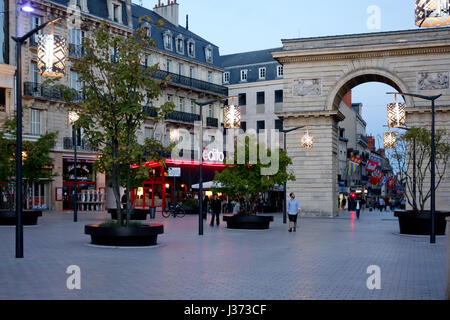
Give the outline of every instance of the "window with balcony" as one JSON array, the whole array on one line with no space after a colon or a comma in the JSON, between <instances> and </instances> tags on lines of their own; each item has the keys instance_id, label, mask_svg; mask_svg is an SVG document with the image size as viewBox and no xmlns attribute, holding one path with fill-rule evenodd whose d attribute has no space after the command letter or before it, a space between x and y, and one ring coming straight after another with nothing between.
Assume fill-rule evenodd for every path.
<instances>
[{"instance_id":1,"label":"window with balcony","mask_svg":"<svg viewBox=\"0 0 450 320\"><path fill-rule=\"evenodd\" d=\"M230 72L224 72L223 75L223 82L225 83L229 83L230 81Z\"/></svg>"},{"instance_id":2,"label":"window with balcony","mask_svg":"<svg viewBox=\"0 0 450 320\"><path fill-rule=\"evenodd\" d=\"M248 71L247 69L243 69L242 71L241 69L240 76L240 80L241 82L246 81L247 81Z\"/></svg>"},{"instance_id":3,"label":"window with balcony","mask_svg":"<svg viewBox=\"0 0 450 320\"><path fill-rule=\"evenodd\" d=\"M82 45L83 41L83 39L85 36L85 32L79 29L72 29L70 30L69 43L69 52L70 56L75 57L81 57L83 53Z\"/></svg>"},{"instance_id":4,"label":"window with balcony","mask_svg":"<svg viewBox=\"0 0 450 320\"><path fill-rule=\"evenodd\" d=\"M184 98L179 98L178 111L183 112L184 112Z\"/></svg>"},{"instance_id":5,"label":"window with balcony","mask_svg":"<svg viewBox=\"0 0 450 320\"><path fill-rule=\"evenodd\" d=\"M30 18L30 30L32 30L40 26L41 24L41 18L37 16L33 15L31 15ZM42 31L38 31L38 32L31 36L30 41L30 45L33 46L37 46L39 33L40 35Z\"/></svg>"},{"instance_id":6,"label":"window with balcony","mask_svg":"<svg viewBox=\"0 0 450 320\"><path fill-rule=\"evenodd\" d=\"M168 59L167 58L166 65L166 71L168 72L172 72L172 60Z\"/></svg>"},{"instance_id":7,"label":"window with balcony","mask_svg":"<svg viewBox=\"0 0 450 320\"><path fill-rule=\"evenodd\" d=\"M184 76L184 70L185 68L183 63L179 63L178 66L178 74L182 76Z\"/></svg>"},{"instance_id":8,"label":"window with balcony","mask_svg":"<svg viewBox=\"0 0 450 320\"><path fill-rule=\"evenodd\" d=\"M195 76L195 67L191 66L190 67L189 74L190 78L193 78L194 80Z\"/></svg>"},{"instance_id":9,"label":"window with balcony","mask_svg":"<svg viewBox=\"0 0 450 320\"><path fill-rule=\"evenodd\" d=\"M39 136L41 133L40 127L41 121L41 111L36 109L31 109L31 135Z\"/></svg>"},{"instance_id":10,"label":"window with balcony","mask_svg":"<svg viewBox=\"0 0 450 320\"><path fill-rule=\"evenodd\" d=\"M265 104L265 93L264 91L262 92L257 92L257 103L258 105Z\"/></svg>"}]
</instances>

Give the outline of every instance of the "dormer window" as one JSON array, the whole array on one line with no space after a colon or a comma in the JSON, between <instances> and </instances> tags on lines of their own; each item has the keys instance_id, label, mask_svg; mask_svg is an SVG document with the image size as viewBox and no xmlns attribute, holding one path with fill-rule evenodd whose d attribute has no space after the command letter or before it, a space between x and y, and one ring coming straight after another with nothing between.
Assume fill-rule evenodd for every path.
<instances>
[{"instance_id":1,"label":"dormer window","mask_svg":"<svg viewBox=\"0 0 450 320\"><path fill-rule=\"evenodd\" d=\"M151 27L150 23L146 22L144 22L141 26L141 28L145 30L145 36L146 38L150 38L151 36Z\"/></svg>"},{"instance_id":2,"label":"dormer window","mask_svg":"<svg viewBox=\"0 0 450 320\"><path fill-rule=\"evenodd\" d=\"M284 73L283 66L281 65L279 66L277 66L277 77L283 77Z\"/></svg>"},{"instance_id":3,"label":"dormer window","mask_svg":"<svg viewBox=\"0 0 450 320\"><path fill-rule=\"evenodd\" d=\"M265 80L266 76L266 68L264 67L260 68L259 69L259 79L261 80Z\"/></svg>"},{"instance_id":4,"label":"dormer window","mask_svg":"<svg viewBox=\"0 0 450 320\"><path fill-rule=\"evenodd\" d=\"M188 56L192 58L195 58L195 41L193 39L189 39L187 43Z\"/></svg>"},{"instance_id":5,"label":"dormer window","mask_svg":"<svg viewBox=\"0 0 450 320\"><path fill-rule=\"evenodd\" d=\"M223 83L224 83L228 84L230 81L230 72L224 72L223 75Z\"/></svg>"},{"instance_id":6,"label":"dormer window","mask_svg":"<svg viewBox=\"0 0 450 320\"><path fill-rule=\"evenodd\" d=\"M184 54L184 40L183 36L180 35L176 37L176 49L177 53L182 54Z\"/></svg>"},{"instance_id":7,"label":"dormer window","mask_svg":"<svg viewBox=\"0 0 450 320\"><path fill-rule=\"evenodd\" d=\"M213 49L211 45L209 45L205 47L205 53L206 61L209 63L213 63Z\"/></svg>"},{"instance_id":8,"label":"dormer window","mask_svg":"<svg viewBox=\"0 0 450 320\"><path fill-rule=\"evenodd\" d=\"M170 31L166 31L163 36L164 40L164 48L167 50L173 50L172 43L172 33Z\"/></svg>"},{"instance_id":9,"label":"dormer window","mask_svg":"<svg viewBox=\"0 0 450 320\"><path fill-rule=\"evenodd\" d=\"M114 4L113 7L113 21L116 22L121 23L121 6L118 4Z\"/></svg>"},{"instance_id":10,"label":"dormer window","mask_svg":"<svg viewBox=\"0 0 450 320\"><path fill-rule=\"evenodd\" d=\"M248 71L247 69L243 69L242 71L241 69L240 76L241 74L240 80L241 82L246 81L247 81L247 77Z\"/></svg>"}]
</instances>

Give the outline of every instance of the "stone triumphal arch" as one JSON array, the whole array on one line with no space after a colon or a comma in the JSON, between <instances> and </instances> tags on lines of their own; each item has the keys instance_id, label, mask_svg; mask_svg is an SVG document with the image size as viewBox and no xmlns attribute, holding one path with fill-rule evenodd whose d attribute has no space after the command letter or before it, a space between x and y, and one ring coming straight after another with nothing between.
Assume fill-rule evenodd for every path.
<instances>
[{"instance_id":1,"label":"stone triumphal arch","mask_svg":"<svg viewBox=\"0 0 450 320\"><path fill-rule=\"evenodd\" d=\"M284 120L285 128L307 125L314 138L314 148L310 150L301 149L299 135L292 134L287 137L287 149L294 162L292 168L298 180L288 184L288 191L294 191L299 195L304 211L316 216L337 216L338 200L338 123L345 118L338 107L345 94L358 85L374 81L388 84L400 92L415 93L425 95L444 94L437 102L436 114L437 128L450 128L450 89L449 84L450 62L450 27L440 28L312 38L283 40L283 49L272 54L284 67L284 101L282 109L277 110L277 115ZM406 98L408 127L415 126L431 127L431 108L428 102L420 99ZM437 210L450 209L450 179L449 174L436 193ZM387 108L383 104L379 108Z\"/></svg>"}]
</instances>

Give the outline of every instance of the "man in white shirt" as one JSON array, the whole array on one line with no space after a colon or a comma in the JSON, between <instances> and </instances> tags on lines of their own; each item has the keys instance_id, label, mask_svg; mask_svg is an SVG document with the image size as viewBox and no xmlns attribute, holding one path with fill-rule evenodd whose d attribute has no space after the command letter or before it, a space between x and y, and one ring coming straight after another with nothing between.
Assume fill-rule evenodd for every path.
<instances>
[{"instance_id":1,"label":"man in white shirt","mask_svg":"<svg viewBox=\"0 0 450 320\"><path fill-rule=\"evenodd\" d=\"M295 198L295 194L291 192L290 196L291 198L288 202L287 211L289 218L289 232L293 232L292 231L296 232L297 222L298 216L301 212L301 209L299 201ZM292 225L294 225L294 227L292 230Z\"/></svg>"}]
</instances>

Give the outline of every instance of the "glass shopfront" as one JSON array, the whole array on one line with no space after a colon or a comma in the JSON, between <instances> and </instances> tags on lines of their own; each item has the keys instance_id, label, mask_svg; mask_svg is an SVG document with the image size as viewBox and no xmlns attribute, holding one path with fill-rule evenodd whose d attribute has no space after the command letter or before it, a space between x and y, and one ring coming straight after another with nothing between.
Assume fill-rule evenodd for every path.
<instances>
[{"instance_id":1,"label":"glass shopfront","mask_svg":"<svg viewBox=\"0 0 450 320\"><path fill-rule=\"evenodd\" d=\"M88 159L77 159L77 184L75 187L75 166L73 158L63 158L63 210L72 210L72 200L71 195L76 189L76 193L79 194L85 193L89 191L96 191L96 174L94 170L94 160Z\"/></svg>"}]
</instances>

